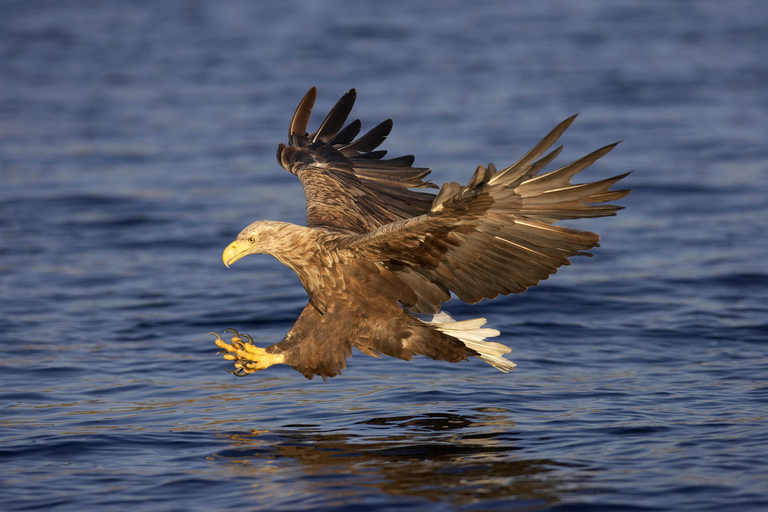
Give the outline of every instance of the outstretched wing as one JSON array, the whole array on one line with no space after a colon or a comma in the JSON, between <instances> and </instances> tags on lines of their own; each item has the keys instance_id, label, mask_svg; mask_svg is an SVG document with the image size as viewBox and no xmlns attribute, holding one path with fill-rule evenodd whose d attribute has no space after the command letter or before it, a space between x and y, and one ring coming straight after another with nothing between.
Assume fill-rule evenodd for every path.
<instances>
[{"instance_id":1,"label":"outstretched wing","mask_svg":"<svg viewBox=\"0 0 768 512\"><path fill-rule=\"evenodd\" d=\"M435 195L409 189L414 188L438 188L422 179L430 173L430 169L410 167L414 160L413 155L384 160L387 151L375 150L386 138L392 127L392 120L386 120L355 140L361 129L360 121L356 120L344 126L356 98L356 92L353 88L339 100L315 132L307 133L307 125L318 91L313 87L302 99L292 119L289 130L289 145L280 144L277 151L277 161L287 170L299 177L305 192L308 227L322 227L362 234L392 222L428 213Z\"/></svg>"},{"instance_id":2,"label":"outstretched wing","mask_svg":"<svg viewBox=\"0 0 768 512\"><path fill-rule=\"evenodd\" d=\"M367 234L349 238L347 248L370 260L379 262L393 272L416 293L417 300L403 304L413 311L435 313L452 292L465 302L473 303L502 294L519 293L556 272L557 268L570 263L569 258L599 245L598 234L552 225L559 220L614 215L621 207L603 203L625 197L630 190L611 191L610 187L630 173L591 183L571 184L571 178L609 152L616 144L609 145L557 170L543 174L538 172L556 157L562 146L542 157L573 120L575 116L564 121L519 161L500 172L492 165L478 168L467 186L451 183L443 186L428 213L381 227Z\"/></svg>"}]
</instances>

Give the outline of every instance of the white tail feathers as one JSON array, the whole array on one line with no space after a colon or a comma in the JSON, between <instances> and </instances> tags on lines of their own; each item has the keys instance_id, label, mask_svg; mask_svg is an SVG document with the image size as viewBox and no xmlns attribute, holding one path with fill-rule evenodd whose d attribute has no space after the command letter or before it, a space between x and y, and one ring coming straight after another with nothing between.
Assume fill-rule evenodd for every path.
<instances>
[{"instance_id":1,"label":"white tail feathers","mask_svg":"<svg viewBox=\"0 0 768 512\"><path fill-rule=\"evenodd\" d=\"M461 321L455 321L448 313L441 311L426 323L434 325L436 329L463 342L465 346L479 353L479 358L492 366L505 373L516 367L515 363L506 359L502 356L512 350L507 346L496 342L485 341L485 338L499 336L500 332L495 329L482 327L487 321L484 317Z\"/></svg>"}]
</instances>

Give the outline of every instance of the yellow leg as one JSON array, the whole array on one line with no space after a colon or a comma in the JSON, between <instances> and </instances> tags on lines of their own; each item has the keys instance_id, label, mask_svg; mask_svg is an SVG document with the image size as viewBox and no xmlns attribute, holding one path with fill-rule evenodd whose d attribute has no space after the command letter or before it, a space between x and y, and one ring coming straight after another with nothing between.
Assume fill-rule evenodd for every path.
<instances>
[{"instance_id":1,"label":"yellow leg","mask_svg":"<svg viewBox=\"0 0 768 512\"><path fill-rule=\"evenodd\" d=\"M263 349L255 346L251 337L246 334L239 334L235 329L226 329L225 332L231 332L233 336L229 343L225 342L217 333L213 332L209 333L216 336L215 344L225 352L223 356L225 360L235 361L235 370L227 370L228 372L241 377L267 368L275 364L280 364L284 362L284 355L268 353ZM249 341L243 341L244 338Z\"/></svg>"}]
</instances>

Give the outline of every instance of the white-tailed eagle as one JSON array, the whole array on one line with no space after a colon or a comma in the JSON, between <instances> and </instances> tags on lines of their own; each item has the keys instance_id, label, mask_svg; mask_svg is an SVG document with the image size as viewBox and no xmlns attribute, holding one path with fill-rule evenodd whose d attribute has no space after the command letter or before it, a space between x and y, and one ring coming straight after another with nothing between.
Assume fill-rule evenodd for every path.
<instances>
[{"instance_id":1,"label":"white-tailed eagle","mask_svg":"<svg viewBox=\"0 0 768 512\"><path fill-rule=\"evenodd\" d=\"M309 302L284 340L264 348L255 347L251 338L232 329L229 343L217 335L216 343L234 363L234 375L243 376L276 364L287 364L306 376L334 377L344 369L353 347L370 356L385 355L410 361L415 354L455 363L474 356L505 372L516 366L504 357L510 348L484 339L499 335L498 331L483 327L485 318L456 321L440 309L452 294L468 304L522 291L548 277L573 257L598 246L598 234L553 225L561 220L614 215L621 207L604 203L625 197L630 191L609 189L629 173L591 183L571 184L571 178L613 149L616 144L608 145L555 171L540 173L558 154L563 146L546 153L576 117L567 118L514 164L498 171L493 164L478 167L466 186L447 182L435 195L424 190L437 187L424 179L431 170L412 167L414 156L383 159L387 151L377 150L392 128L392 120L386 120L359 138L360 120L345 124L356 97L355 89L343 95L314 133L306 130L317 92L314 87L302 99L290 123L288 145L279 144L276 157L282 167L298 177L305 191L307 226L261 220L246 227L224 251L223 260L227 266L249 254L270 254L297 274L309 296Z\"/></svg>"}]
</instances>

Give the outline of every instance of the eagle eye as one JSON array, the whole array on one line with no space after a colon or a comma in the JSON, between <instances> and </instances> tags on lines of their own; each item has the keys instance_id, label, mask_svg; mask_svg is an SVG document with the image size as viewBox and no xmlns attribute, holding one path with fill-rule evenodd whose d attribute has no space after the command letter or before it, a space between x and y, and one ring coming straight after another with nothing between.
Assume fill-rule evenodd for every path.
<instances>
[{"instance_id":1,"label":"eagle eye","mask_svg":"<svg viewBox=\"0 0 768 512\"><path fill-rule=\"evenodd\" d=\"M250 237L249 239L248 237L248 242L253 243L255 242L255 238L254 237Z\"/></svg>"}]
</instances>

